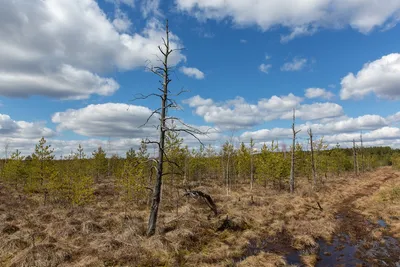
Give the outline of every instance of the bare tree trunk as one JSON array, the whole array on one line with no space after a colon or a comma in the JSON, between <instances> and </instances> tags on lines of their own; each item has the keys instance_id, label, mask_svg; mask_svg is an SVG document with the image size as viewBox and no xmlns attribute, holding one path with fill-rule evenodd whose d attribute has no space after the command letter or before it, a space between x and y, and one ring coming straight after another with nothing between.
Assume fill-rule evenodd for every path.
<instances>
[{"instance_id":1,"label":"bare tree trunk","mask_svg":"<svg viewBox=\"0 0 400 267\"><path fill-rule=\"evenodd\" d=\"M229 196L230 190L231 181L230 178L230 174L229 170L230 166L229 167L230 163L230 155L228 154L227 162L226 167L226 180L227 192L227 196Z\"/></svg>"},{"instance_id":2,"label":"bare tree trunk","mask_svg":"<svg viewBox=\"0 0 400 267\"><path fill-rule=\"evenodd\" d=\"M365 171L364 160L363 142L363 138L362 133L361 131L360 138L361 146L360 146L361 162L361 172L364 172Z\"/></svg>"},{"instance_id":3,"label":"bare tree trunk","mask_svg":"<svg viewBox=\"0 0 400 267\"><path fill-rule=\"evenodd\" d=\"M313 140L313 135L311 127L308 132L310 138L310 142L311 160L312 171L313 181L313 189L315 190L317 187L317 178L315 164L314 157Z\"/></svg>"},{"instance_id":4,"label":"bare tree trunk","mask_svg":"<svg viewBox=\"0 0 400 267\"><path fill-rule=\"evenodd\" d=\"M251 163L250 161L251 167L250 165L251 173L251 178L250 176L251 180L250 189L251 190L253 189L254 179L254 168L253 155L253 151L251 151Z\"/></svg>"},{"instance_id":5,"label":"bare tree trunk","mask_svg":"<svg viewBox=\"0 0 400 267\"><path fill-rule=\"evenodd\" d=\"M146 96L141 95L136 99L146 99L152 96L159 97L161 100L161 107L153 111L144 125L148 123L151 118L156 114L159 115L160 125L158 126L160 133L158 141L146 141L147 144L156 144L158 148L158 155L156 171L156 179L152 197L152 202L150 210L150 214L148 224L147 235L151 236L155 234L156 229L158 212L160 207L163 184L162 181L164 173L164 162L169 162L180 168L178 164L170 161L167 157L165 149L165 144L166 132L183 132L192 136L203 145L199 138L197 138L196 134L205 134L205 133L184 123L178 118L174 116L168 116L168 110L171 108L177 109L179 107L175 100L169 97L169 90L168 86L171 81L169 77L170 68L168 64L168 59L170 54L179 49L171 49L170 45L168 19L166 22L166 37L162 38L163 46L158 46L158 48L163 57L161 60L161 66L153 66L147 69L161 78L162 88L157 89L162 93L152 93ZM183 128L170 127L167 121L179 121ZM186 90L182 90L175 95L179 95Z\"/></svg>"},{"instance_id":6,"label":"bare tree trunk","mask_svg":"<svg viewBox=\"0 0 400 267\"><path fill-rule=\"evenodd\" d=\"M296 136L299 131L296 131L295 128L295 109L293 109L293 116L292 129L293 135L292 142L291 161L290 182L289 180L290 190L291 191L289 192L294 193L295 187L295 173L294 175L295 169L295 146Z\"/></svg>"},{"instance_id":7,"label":"bare tree trunk","mask_svg":"<svg viewBox=\"0 0 400 267\"><path fill-rule=\"evenodd\" d=\"M159 46L159 49L164 56L163 65L163 96L161 97L160 132L158 156L158 163L156 181L155 187L153 193L151 209L148 224L147 235L151 236L155 234L156 227L159 207L161 199L162 178L163 174L164 154L166 127L166 113L167 109L168 89L168 85L170 81L169 76L168 57L172 51L169 46L169 34L168 19L166 25L166 40L164 41L165 49L164 53Z\"/></svg>"},{"instance_id":8,"label":"bare tree trunk","mask_svg":"<svg viewBox=\"0 0 400 267\"><path fill-rule=\"evenodd\" d=\"M357 153L355 142L354 138L353 141L353 159L354 171L357 176L358 176L359 172L358 174L358 168Z\"/></svg>"},{"instance_id":9,"label":"bare tree trunk","mask_svg":"<svg viewBox=\"0 0 400 267\"><path fill-rule=\"evenodd\" d=\"M250 166L251 164L250 169L251 173L250 182L250 189L252 192L254 181L254 162L253 158L254 146L254 142L252 138L250 141Z\"/></svg>"}]
</instances>

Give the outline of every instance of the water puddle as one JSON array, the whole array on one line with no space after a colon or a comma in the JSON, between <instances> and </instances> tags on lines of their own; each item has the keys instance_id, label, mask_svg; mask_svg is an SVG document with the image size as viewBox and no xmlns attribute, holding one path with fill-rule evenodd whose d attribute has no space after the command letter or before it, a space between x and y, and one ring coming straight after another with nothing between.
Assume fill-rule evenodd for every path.
<instances>
[{"instance_id":1,"label":"water puddle","mask_svg":"<svg viewBox=\"0 0 400 267\"><path fill-rule=\"evenodd\" d=\"M324 241L320 241L319 244L320 248L318 256L319 260L315 266L334 266L344 264L347 266L355 266L358 264L362 266L369 266L372 264L379 266L400 266L400 245L397 239L388 236L384 236L379 240L370 240L364 239L354 243L351 241L349 236L345 234L342 234L335 237L330 245Z\"/></svg>"},{"instance_id":2,"label":"water puddle","mask_svg":"<svg viewBox=\"0 0 400 267\"><path fill-rule=\"evenodd\" d=\"M337 214L336 219L340 221L342 233L335 235L331 243L321 239L317 242L317 246L300 251L291 247L291 240L289 236L285 235L278 237L265 239L261 241L251 240L242 256L233 259L234 263L238 263L246 259L247 257L254 256L262 252L268 252L278 254L284 256L288 264L298 266L304 266L301 260L301 255L318 255L318 260L315 266L319 267L332 266L391 266L400 267L400 241L387 235L388 224L382 219L374 223L355 213ZM379 239L375 238L370 234L373 229L377 229L383 234Z\"/></svg>"},{"instance_id":3,"label":"water puddle","mask_svg":"<svg viewBox=\"0 0 400 267\"><path fill-rule=\"evenodd\" d=\"M388 226L386 222L382 219L379 219L377 222L377 223L380 227L387 228Z\"/></svg>"},{"instance_id":4,"label":"water puddle","mask_svg":"<svg viewBox=\"0 0 400 267\"><path fill-rule=\"evenodd\" d=\"M345 264L350 266L354 266L358 264L362 264L365 263L356 257L357 250L357 246L352 244L349 236L345 234L341 234L334 238L332 243L330 244L322 240L318 242L320 248L318 257L319 261L317 262L316 266L334 266L337 264Z\"/></svg>"}]
</instances>

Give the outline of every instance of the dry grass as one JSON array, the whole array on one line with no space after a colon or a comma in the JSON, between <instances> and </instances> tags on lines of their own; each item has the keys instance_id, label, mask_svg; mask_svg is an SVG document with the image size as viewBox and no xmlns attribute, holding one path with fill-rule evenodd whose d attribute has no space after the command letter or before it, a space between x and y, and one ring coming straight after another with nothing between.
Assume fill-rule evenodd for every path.
<instances>
[{"instance_id":1,"label":"dry grass","mask_svg":"<svg viewBox=\"0 0 400 267\"><path fill-rule=\"evenodd\" d=\"M330 178L318 193L312 193L307 181L299 180L297 193L293 195L285 192L257 187L251 193L247 185L237 186L228 197L223 186L203 185L197 189L210 193L221 212L216 218L201 200L179 198L179 208L176 209L176 198L167 187L163 194L162 212L159 217L159 232L149 239L144 236L147 221L148 211L145 206L133 203L126 207L125 203L121 202L111 186L101 185L96 191L96 202L85 207L69 208L55 205L41 206L41 200L34 197L21 197L18 193L0 186L0 262L0 266L190 266L230 266L245 254L251 242L260 242L270 240L281 245L274 252L260 251L238 262L238 266L287 266L284 255L285 246L305 250L315 246L318 238L330 239L337 227L336 213L341 207L345 199L356 199L361 192L383 184L379 192L357 204L367 214L383 216L395 231L400 234L399 224L391 220L389 216L399 216L400 205L381 200L381 193L393 185L384 183L387 172L394 173L389 167L356 178L350 175ZM215 231L227 217L237 226L237 230ZM304 254L302 259L309 267L316 263L316 256ZM399 185L399 177L394 176L387 182ZM322 205L323 211L319 210L317 201ZM360 203L370 201L371 205Z\"/></svg>"},{"instance_id":2,"label":"dry grass","mask_svg":"<svg viewBox=\"0 0 400 267\"><path fill-rule=\"evenodd\" d=\"M393 173L394 178L389 181L380 185L379 189L372 194L359 199L355 202L357 209L368 218L375 223L379 220L383 220L388 226L387 230L389 231L391 235L397 238L400 238L400 175ZM373 233L377 240L383 234L378 232Z\"/></svg>"}]
</instances>

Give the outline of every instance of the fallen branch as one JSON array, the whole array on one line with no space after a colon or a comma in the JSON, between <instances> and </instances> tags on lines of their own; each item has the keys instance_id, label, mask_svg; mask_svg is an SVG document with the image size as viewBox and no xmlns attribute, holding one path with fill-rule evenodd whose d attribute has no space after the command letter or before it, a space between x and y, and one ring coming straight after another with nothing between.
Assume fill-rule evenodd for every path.
<instances>
[{"instance_id":1,"label":"fallen branch","mask_svg":"<svg viewBox=\"0 0 400 267\"><path fill-rule=\"evenodd\" d=\"M318 208L313 206L307 205L308 204L304 205L309 208L311 208L317 210L323 211L323 209L319 202L317 200L316 204L317 202Z\"/></svg>"},{"instance_id":2,"label":"fallen branch","mask_svg":"<svg viewBox=\"0 0 400 267\"><path fill-rule=\"evenodd\" d=\"M184 196L188 196L194 198L196 198L201 197L206 203L209 207L214 213L216 215L218 215L218 211L216 205L212 199L211 196L201 191L198 191L186 190L186 192L184 195Z\"/></svg>"}]
</instances>

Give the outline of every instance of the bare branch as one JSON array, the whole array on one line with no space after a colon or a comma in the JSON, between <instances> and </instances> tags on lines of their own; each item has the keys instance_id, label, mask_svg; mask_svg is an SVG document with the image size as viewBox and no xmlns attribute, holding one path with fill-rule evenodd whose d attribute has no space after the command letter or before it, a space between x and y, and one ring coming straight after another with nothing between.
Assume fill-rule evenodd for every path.
<instances>
[{"instance_id":1,"label":"bare branch","mask_svg":"<svg viewBox=\"0 0 400 267\"><path fill-rule=\"evenodd\" d=\"M134 98L131 100L130 101L142 100L147 99L150 97L154 96L159 97L160 97L161 99L162 95L153 93L146 95L139 93L141 94L136 94Z\"/></svg>"},{"instance_id":2,"label":"bare branch","mask_svg":"<svg viewBox=\"0 0 400 267\"><path fill-rule=\"evenodd\" d=\"M184 93L190 92L191 91L182 88L179 92L175 94L170 94L173 96L179 96Z\"/></svg>"},{"instance_id":3,"label":"bare branch","mask_svg":"<svg viewBox=\"0 0 400 267\"><path fill-rule=\"evenodd\" d=\"M153 110L153 111L149 117L147 119L145 123L139 126L139 128L140 128L146 125L155 114L159 114L160 116L160 111L159 113L160 108L159 108L155 110Z\"/></svg>"},{"instance_id":4,"label":"bare branch","mask_svg":"<svg viewBox=\"0 0 400 267\"><path fill-rule=\"evenodd\" d=\"M196 139L200 144L204 146L204 143L196 136L196 132L195 134L192 130L186 129L169 129L169 131L176 132L184 132L190 135Z\"/></svg>"},{"instance_id":5,"label":"bare branch","mask_svg":"<svg viewBox=\"0 0 400 267\"><path fill-rule=\"evenodd\" d=\"M161 48L161 46L158 46L158 48L162 55L164 55L164 57L168 55L165 53L164 52Z\"/></svg>"}]
</instances>

